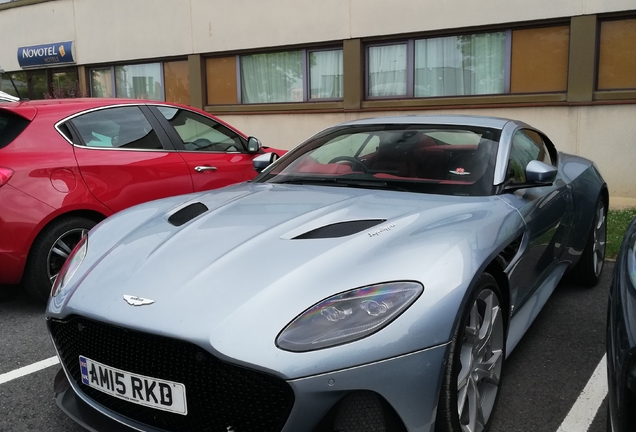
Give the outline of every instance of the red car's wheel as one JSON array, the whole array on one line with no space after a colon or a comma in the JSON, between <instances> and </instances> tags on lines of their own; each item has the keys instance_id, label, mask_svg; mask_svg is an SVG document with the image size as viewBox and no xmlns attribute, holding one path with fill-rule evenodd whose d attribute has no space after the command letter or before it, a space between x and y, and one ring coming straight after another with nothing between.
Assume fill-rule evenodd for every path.
<instances>
[{"instance_id":1,"label":"red car's wheel","mask_svg":"<svg viewBox=\"0 0 636 432\"><path fill-rule=\"evenodd\" d=\"M91 228L96 225L95 221L82 217L69 217L54 221L44 229L36 239L31 249L23 280L24 288L31 298L37 301L46 301L50 294L51 288L62 266L73 249L82 237L86 235Z\"/></svg>"}]
</instances>

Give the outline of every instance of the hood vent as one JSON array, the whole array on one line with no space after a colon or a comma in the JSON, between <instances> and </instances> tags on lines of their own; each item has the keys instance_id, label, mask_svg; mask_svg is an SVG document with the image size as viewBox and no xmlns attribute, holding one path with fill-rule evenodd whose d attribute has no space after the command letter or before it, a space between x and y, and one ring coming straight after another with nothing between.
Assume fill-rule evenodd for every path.
<instances>
[{"instance_id":1,"label":"hood vent","mask_svg":"<svg viewBox=\"0 0 636 432\"><path fill-rule=\"evenodd\" d=\"M186 206L179 210L173 214L168 218L168 222L175 226L180 226L192 220L198 216L208 211L208 208L203 204L198 202Z\"/></svg>"},{"instance_id":2,"label":"hood vent","mask_svg":"<svg viewBox=\"0 0 636 432\"><path fill-rule=\"evenodd\" d=\"M318 228L295 237L292 239L314 239L337 238L355 234L377 225L386 221L386 219L374 219L370 220L359 220L335 223Z\"/></svg>"}]
</instances>

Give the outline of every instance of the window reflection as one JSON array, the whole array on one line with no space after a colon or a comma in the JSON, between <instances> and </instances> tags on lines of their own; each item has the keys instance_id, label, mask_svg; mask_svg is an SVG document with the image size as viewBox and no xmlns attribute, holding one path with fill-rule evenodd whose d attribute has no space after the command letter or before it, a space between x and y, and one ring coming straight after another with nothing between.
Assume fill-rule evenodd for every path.
<instances>
[{"instance_id":1,"label":"window reflection","mask_svg":"<svg viewBox=\"0 0 636 432\"><path fill-rule=\"evenodd\" d=\"M141 99L163 100L163 83L161 69L161 64L157 63L149 64L118 66L115 67L115 79L116 93L117 97Z\"/></svg>"}]
</instances>

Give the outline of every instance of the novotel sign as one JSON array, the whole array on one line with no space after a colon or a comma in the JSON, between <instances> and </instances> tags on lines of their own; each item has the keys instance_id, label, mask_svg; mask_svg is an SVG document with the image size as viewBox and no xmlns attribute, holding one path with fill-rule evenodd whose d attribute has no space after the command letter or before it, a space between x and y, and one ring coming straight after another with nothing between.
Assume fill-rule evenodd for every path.
<instances>
[{"instance_id":1,"label":"novotel sign","mask_svg":"<svg viewBox=\"0 0 636 432\"><path fill-rule=\"evenodd\" d=\"M18 47L17 57L20 67L25 68L30 67L51 66L76 63L73 57L73 41L68 41L41 45L22 47Z\"/></svg>"}]
</instances>

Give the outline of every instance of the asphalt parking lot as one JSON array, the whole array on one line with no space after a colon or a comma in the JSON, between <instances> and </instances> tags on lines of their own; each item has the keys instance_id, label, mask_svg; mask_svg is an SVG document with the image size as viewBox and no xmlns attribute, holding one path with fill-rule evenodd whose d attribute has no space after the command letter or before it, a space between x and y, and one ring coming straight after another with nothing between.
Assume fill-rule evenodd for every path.
<instances>
[{"instance_id":1,"label":"asphalt parking lot","mask_svg":"<svg viewBox=\"0 0 636 432\"><path fill-rule=\"evenodd\" d=\"M557 289L525 336L505 363L500 399L492 427L492 431L575 432L605 432L606 411L605 401L596 403L589 395L589 389L595 385L586 386L603 358L605 350L605 329L607 296L613 263L607 263L600 284L593 288L578 287L564 282ZM13 372L43 360L51 359L55 354L47 334L43 316L43 306L31 304L18 292L6 290L0 294L0 431L12 432L27 431L63 431L78 432L84 430L62 414L53 401L52 384L59 365L54 365L11 379ZM595 390L607 392L602 385ZM605 383L604 370L601 383Z\"/></svg>"}]
</instances>

